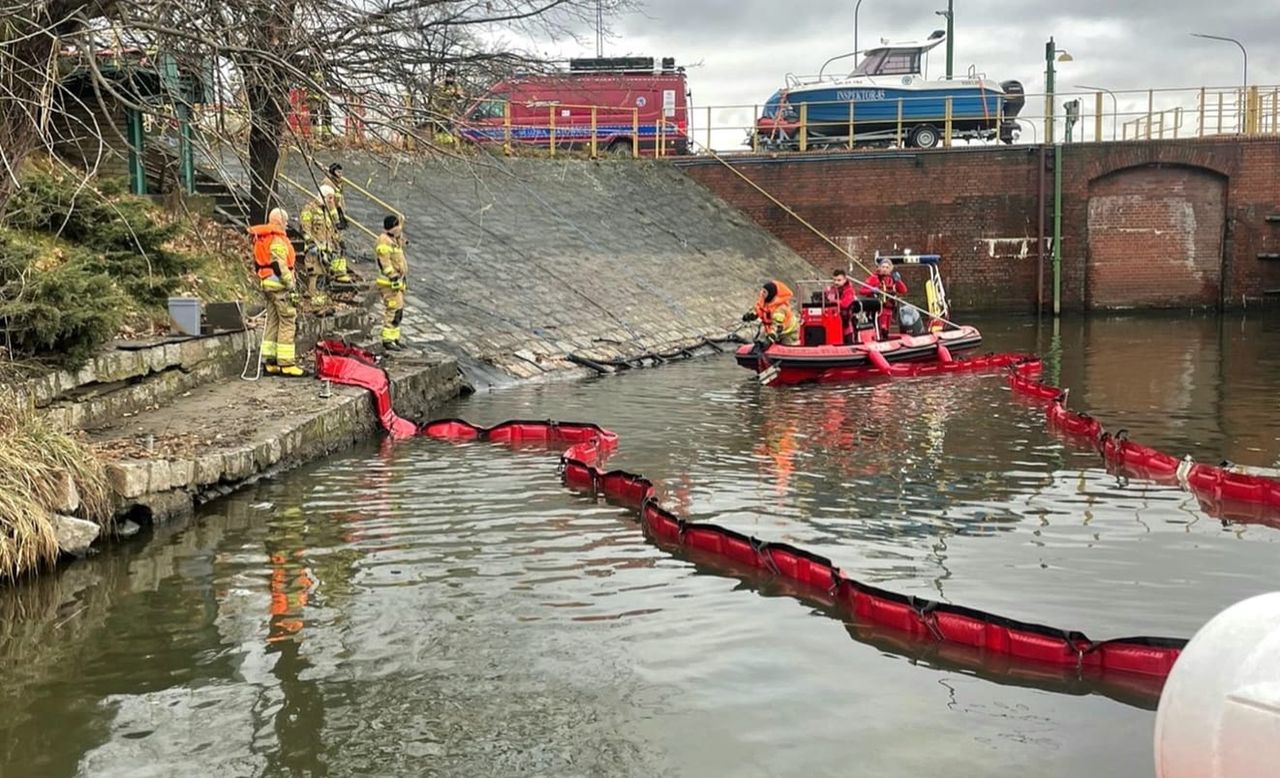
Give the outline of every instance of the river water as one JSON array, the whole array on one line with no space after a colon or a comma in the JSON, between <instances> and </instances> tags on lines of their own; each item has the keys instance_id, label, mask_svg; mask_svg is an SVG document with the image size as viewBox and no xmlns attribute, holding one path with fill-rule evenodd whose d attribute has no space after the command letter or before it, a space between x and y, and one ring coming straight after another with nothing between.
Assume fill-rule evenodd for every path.
<instances>
[{"instance_id":1,"label":"river water","mask_svg":"<svg viewBox=\"0 0 1280 778\"><path fill-rule=\"evenodd\" d=\"M0 726L0 776L504 775L921 775L1150 776L1154 690L1093 685L1044 668L957 665L934 652L873 633L758 581L705 570L647 543L628 512L561 488L551 453L417 440L392 445L372 443L207 506L197 520L0 594L0 659L5 669ZM1090 454L1048 433L1040 408L1012 398L999 375L765 390L726 356L593 381L526 386L458 401L440 413L487 424L513 417L591 420L618 431L623 443L610 464L649 475L676 512L827 554L853 577L898 590L1108 637L1141 634L1185 637L1232 601L1274 588L1280 531L1263 525L1223 525L1178 489L1117 480ZM1072 388L1071 403L1163 450L1257 465L1280 465L1277 318L1065 320L1059 332L1021 320L981 321L990 349L1049 354L1045 378Z\"/></svg>"}]
</instances>

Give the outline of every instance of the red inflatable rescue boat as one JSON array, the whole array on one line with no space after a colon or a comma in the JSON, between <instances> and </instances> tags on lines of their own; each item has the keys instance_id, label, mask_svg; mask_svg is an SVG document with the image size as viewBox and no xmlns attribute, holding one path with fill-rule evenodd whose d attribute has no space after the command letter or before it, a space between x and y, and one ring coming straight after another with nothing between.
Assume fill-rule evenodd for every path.
<instances>
[{"instance_id":1,"label":"red inflatable rescue boat","mask_svg":"<svg viewBox=\"0 0 1280 778\"><path fill-rule=\"evenodd\" d=\"M898 266L925 268L930 274L925 284L928 312L880 295L858 297L844 313L827 283L819 281L799 281L802 302L798 345L758 342L740 347L735 354L738 365L758 372L762 384L773 385L841 381L932 372L927 365L946 366L956 362L955 355L980 347L983 338L976 327L950 324L949 309L938 268L940 256L907 254L890 257ZM890 305L900 331L895 333L884 331ZM893 366L905 363L917 369L895 370ZM855 284L864 295L868 289L865 284Z\"/></svg>"}]
</instances>

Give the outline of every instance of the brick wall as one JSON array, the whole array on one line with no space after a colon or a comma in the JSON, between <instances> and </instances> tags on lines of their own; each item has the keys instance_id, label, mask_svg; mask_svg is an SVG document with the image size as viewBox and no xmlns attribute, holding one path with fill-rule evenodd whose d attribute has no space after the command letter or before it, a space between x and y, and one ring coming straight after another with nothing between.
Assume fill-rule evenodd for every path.
<instances>
[{"instance_id":1,"label":"brick wall","mask_svg":"<svg viewBox=\"0 0 1280 778\"><path fill-rule=\"evenodd\" d=\"M1265 222L1267 213L1280 213L1280 139L1195 140L1066 146L1063 153L1063 301L1066 308L1187 305L1239 305L1280 287L1280 261L1258 260L1258 253L1280 252L1280 224ZM876 251L940 252L953 301L961 310L1034 310L1037 296L1039 148L1009 147L841 154L810 154L734 160L735 168L867 264ZM677 165L770 231L824 272L846 259L721 163L711 160L682 160ZM1123 285L1104 275L1102 293L1090 288L1090 255L1096 249L1099 268L1115 254L1134 255L1123 263L1135 281ZM1119 237L1132 219L1148 238L1140 253ZM1046 246L1043 289L1046 306L1051 299L1052 269ZM1052 199L1046 199L1046 236L1052 235ZM1096 216L1101 234L1090 237L1090 211ZM1045 176L1046 195L1052 197L1052 169ZM1128 211L1114 207L1127 195L1133 205ZM1142 203L1158 195L1162 204ZM1160 290L1173 283L1176 294Z\"/></svg>"},{"instance_id":2,"label":"brick wall","mask_svg":"<svg viewBox=\"0 0 1280 778\"><path fill-rule=\"evenodd\" d=\"M1086 285L1086 304L1092 308L1159 307L1190 307L1218 302L1222 268L1226 179L1197 167L1143 167L1124 169L1093 181L1088 194Z\"/></svg>"}]
</instances>

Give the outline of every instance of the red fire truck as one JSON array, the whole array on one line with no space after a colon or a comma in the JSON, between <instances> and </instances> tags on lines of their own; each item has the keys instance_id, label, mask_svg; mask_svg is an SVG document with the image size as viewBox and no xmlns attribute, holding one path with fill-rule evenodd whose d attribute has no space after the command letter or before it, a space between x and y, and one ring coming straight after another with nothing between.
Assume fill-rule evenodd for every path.
<instances>
[{"instance_id":1,"label":"red fire truck","mask_svg":"<svg viewBox=\"0 0 1280 778\"><path fill-rule=\"evenodd\" d=\"M653 57L570 59L569 70L553 73L520 75L500 81L455 120L454 133L474 143L510 143L514 145L548 148L590 148L593 130L598 151L621 155L631 155L633 146L646 156L689 153L688 92L684 67L676 68L673 58L664 58L656 69Z\"/></svg>"}]
</instances>

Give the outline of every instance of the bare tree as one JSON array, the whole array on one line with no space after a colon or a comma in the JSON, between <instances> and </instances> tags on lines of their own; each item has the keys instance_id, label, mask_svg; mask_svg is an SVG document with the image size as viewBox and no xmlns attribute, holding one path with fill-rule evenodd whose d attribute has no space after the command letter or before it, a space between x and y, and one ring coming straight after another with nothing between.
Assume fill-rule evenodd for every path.
<instances>
[{"instance_id":1,"label":"bare tree","mask_svg":"<svg viewBox=\"0 0 1280 778\"><path fill-rule=\"evenodd\" d=\"M563 36L595 22L597 6L612 14L629 0L276 0L140 0L124 3L108 0L44 0L31 6L0 6L4 53L0 71L4 119L0 123L0 152L8 186L16 181L16 165L23 155L42 143L52 147L48 117L58 73L59 51L70 46L87 53L97 89L138 110L160 110L97 71L94 51L110 46L144 50L150 62L172 61L184 72L203 74L205 89L218 92L217 101L243 104L249 124L244 141L253 217L258 218L273 204L282 142L290 131L291 96L302 90L321 97L323 103L370 127L409 136L435 108L432 95L445 70L455 70L471 83L537 60L508 42L509 37Z\"/></svg>"}]
</instances>

